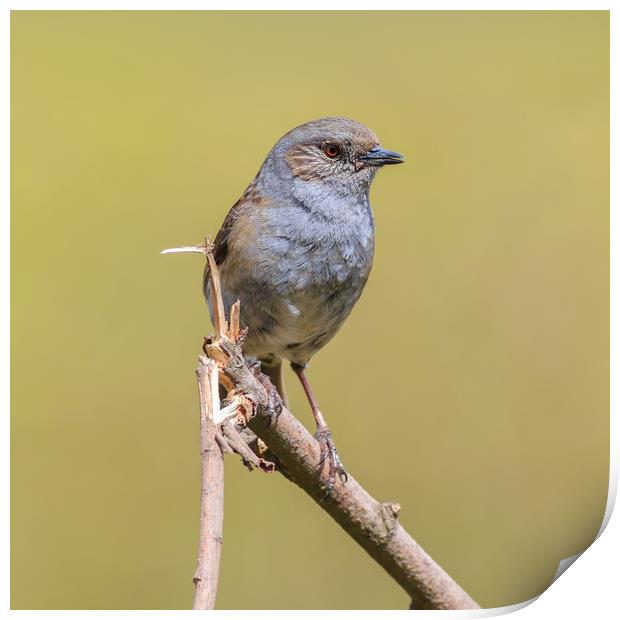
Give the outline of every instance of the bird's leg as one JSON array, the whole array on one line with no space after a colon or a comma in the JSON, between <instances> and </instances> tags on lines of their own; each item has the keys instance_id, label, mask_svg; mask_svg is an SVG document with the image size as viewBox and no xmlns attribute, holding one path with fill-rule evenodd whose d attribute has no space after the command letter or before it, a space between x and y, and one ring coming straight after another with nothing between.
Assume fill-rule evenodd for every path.
<instances>
[{"instance_id":1,"label":"bird's leg","mask_svg":"<svg viewBox=\"0 0 620 620\"><path fill-rule=\"evenodd\" d=\"M320 467L327 459L329 463L328 476L326 491L326 495L330 495L333 489L336 473L342 482L346 482L348 476L341 462L334 444L330 430L318 406L305 373L305 366L291 362L291 367L299 379L309 402L316 424L317 429L315 435L320 447Z\"/></svg>"}]
</instances>

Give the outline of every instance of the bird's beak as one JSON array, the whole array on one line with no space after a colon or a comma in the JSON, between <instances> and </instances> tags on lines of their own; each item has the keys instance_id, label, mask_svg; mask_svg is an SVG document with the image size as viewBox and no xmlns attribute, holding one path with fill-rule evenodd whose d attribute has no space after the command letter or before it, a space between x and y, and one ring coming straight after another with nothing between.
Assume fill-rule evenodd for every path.
<instances>
[{"instance_id":1,"label":"bird's beak","mask_svg":"<svg viewBox=\"0 0 620 620\"><path fill-rule=\"evenodd\" d=\"M376 146L372 148L365 154L359 157L359 160L368 166L380 166L404 163L404 157L398 153L391 151L379 146Z\"/></svg>"}]
</instances>

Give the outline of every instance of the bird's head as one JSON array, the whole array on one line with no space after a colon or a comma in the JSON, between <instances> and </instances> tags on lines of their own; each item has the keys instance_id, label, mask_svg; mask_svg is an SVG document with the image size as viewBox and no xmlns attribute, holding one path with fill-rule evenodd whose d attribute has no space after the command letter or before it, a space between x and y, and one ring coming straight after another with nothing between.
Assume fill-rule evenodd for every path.
<instances>
[{"instance_id":1,"label":"bird's head","mask_svg":"<svg viewBox=\"0 0 620 620\"><path fill-rule=\"evenodd\" d=\"M327 186L339 193L346 191L366 191L378 170L381 166L403 163L404 159L400 154L383 148L374 132L359 122L343 117L325 117L296 127L283 136L275 145L267 159L284 179L292 177L296 183Z\"/></svg>"}]
</instances>

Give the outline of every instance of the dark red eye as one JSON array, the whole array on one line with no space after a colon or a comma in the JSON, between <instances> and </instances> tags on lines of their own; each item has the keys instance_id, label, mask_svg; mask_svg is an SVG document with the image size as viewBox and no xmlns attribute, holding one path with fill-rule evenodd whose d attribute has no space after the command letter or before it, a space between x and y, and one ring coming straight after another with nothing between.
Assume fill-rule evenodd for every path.
<instances>
[{"instance_id":1,"label":"dark red eye","mask_svg":"<svg viewBox=\"0 0 620 620\"><path fill-rule=\"evenodd\" d=\"M323 146L323 151L328 158L334 159L338 158L341 154L340 147L334 144L327 144Z\"/></svg>"}]
</instances>

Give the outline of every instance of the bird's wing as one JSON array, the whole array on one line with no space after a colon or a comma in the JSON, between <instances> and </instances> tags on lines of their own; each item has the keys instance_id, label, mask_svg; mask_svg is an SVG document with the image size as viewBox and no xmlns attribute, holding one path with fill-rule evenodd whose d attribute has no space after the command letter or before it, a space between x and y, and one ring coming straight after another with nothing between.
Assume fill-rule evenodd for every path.
<instances>
[{"instance_id":1,"label":"bird's wing","mask_svg":"<svg viewBox=\"0 0 620 620\"><path fill-rule=\"evenodd\" d=\"M264 205L265 201L255 187L255 181L253 181L238 201L232 207L225 218L220 229L217 234L214 241L213 253L215 261L218 267L222 265L229 254L230 243L236 234L240 233L244 223L247 224L252 212ZM253 240L250 236L246 241L250 242Z\"/></svg>"},{"instance_id":2,"label":"bird's wing","mask_svg":"<svg viewBox=\"0 0 620 620\"><path fill-rule=\"evenodd\" d=\"M221 227L216 236L214 242L213 253L215 261L218 266L222 264L228 253L228 242L237 220L244 208L243 199L239 199L229 211L223 222Z\"/></svg>"}]
</instances>

